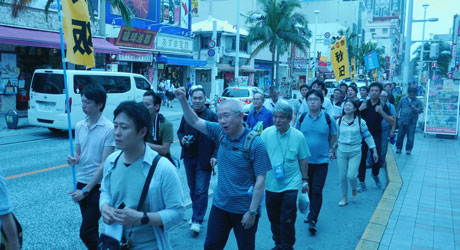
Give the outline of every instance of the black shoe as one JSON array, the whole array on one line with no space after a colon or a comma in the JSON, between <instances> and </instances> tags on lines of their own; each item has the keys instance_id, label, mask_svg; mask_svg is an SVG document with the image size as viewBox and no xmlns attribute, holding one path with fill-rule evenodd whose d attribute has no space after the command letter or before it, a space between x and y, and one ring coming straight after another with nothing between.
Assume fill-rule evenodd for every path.
<instances>
[{"instance_id":1,"label":"black shoe","mask_svg":"<svg viewBox=\"0 0 460 250\"><path fill-rule=\"evenodd\" d=\"M282 247L278 245L273 248L270 250L282 250Z\"/></svg>"},{"instance_id":2,"label":"black shoe","mask_svg":"<svg viewBox=\"0 0 460 250\"><path fill-rule=\"evenodd\" d=\"M317 230L316 226L316 222L312 220L309 222L309 230L311 234L315 234Z\"/></svg>"}]
</instances>

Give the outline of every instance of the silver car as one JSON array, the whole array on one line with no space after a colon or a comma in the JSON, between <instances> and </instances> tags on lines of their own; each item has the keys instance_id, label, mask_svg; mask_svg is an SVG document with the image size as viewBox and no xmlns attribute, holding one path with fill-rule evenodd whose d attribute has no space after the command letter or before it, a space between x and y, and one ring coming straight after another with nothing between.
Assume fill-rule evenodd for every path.
<instances>
[{"instance_id":1,"label":"silver car","mask_svg":"<svg viewBox=\"0 0 460 250\"><path fill-rule=\"evenodd\" d=\"M249 113L251 106L253 97L256 92L263 93L263 91L259 88L251 86L236 86L234 87L227 87L223 92L220 98L217 99L217 105L223 101L227 99L233 99L239 101L245 115Z\"/></svg>"}]
</instances>

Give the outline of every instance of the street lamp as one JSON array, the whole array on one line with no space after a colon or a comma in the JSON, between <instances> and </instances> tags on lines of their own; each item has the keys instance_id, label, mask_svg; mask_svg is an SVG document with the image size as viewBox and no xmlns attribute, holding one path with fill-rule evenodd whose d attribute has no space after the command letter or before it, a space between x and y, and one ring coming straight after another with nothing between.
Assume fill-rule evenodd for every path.
<instances>
[{"instance_id":1,"label":"street lamp","mask_svg":"<svg viewBox=\"0 0 460 250\"><path fill-rule=\"evenodd\" d=\"M314 45L314 51L313 55L314 59L314 77L316 77L317 61L317 56L316 58L317 53L316 48L317 32L318 20L318 16L320 13L319 9L314 11L315 17L315 26L314 41L313 39Z\"/></svg>"},{"instance_id":2,"label":"street lamp","mask_svg":"<svg viewBox=\"0 0 460 250\"><path fill-rule=\"evenodd\" d=\"M239 59L240 41L240 0L237 0L237 11L236 16L237 20L236 29L236 46L235 59L234 80L236 83L239 82Z\"/></svg>"},{"instance_id":3,"label":"street lamp","mask_svg":"<svg viewBox=\"0 0 460 250\"><path fill-rule=\"evenodd\" d=\"M422 35L422 42L420 58L420 63L419 79L418 79L420 86L422 82L422 74L424 67L424 52L425 34L425 28L426 22L437 22L438 20L438 18L432 18L426 19L426 15L427 7L429 7L429 4L423 4L424 12L424 16L423 20L413 20L413 22L423 22Z\"/></svg>"}]
</instances>

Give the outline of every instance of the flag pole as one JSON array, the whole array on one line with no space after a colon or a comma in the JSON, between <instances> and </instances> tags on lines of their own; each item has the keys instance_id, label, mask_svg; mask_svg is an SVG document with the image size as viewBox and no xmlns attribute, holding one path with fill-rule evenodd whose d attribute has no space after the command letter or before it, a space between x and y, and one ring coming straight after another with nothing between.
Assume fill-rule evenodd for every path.
<instances>
[{"instance_id":1,"label":"flag pole","mask_svg":"<svg viewBox=\"0 0 460 250\"><path fill-rule=\"evenodd\" d=\"M60 1L62 0L57 0L58 17L59 23L60 44L61 46L61 54L63 70L64 83L65 87L66 104L67 118L68 128L68 132L70 147L70 154L73 158L74 156L74 152L72 132L71 121L71 113L69 102L69 92L67 82L66 61L64 45L63 33L62 16L61 4ZM77 189L76 184L76 180L75 165L71 166L72 171L73 185L74 191L78 190Z\"/></svg>"}]
</instances>

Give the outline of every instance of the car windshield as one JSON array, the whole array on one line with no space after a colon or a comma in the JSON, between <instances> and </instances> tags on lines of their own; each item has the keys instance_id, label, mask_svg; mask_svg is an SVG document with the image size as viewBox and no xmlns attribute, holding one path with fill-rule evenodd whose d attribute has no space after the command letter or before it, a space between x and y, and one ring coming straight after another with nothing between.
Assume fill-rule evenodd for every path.
<instances>
[{"instance_id":1,"label":"car windshield","mask_svg":"<svg viewBox=\"0 0 460 250\"><path fill-rule=\"evenodd\" d=\"M249 97L249 90L247 89L231 88L229 88L225 90L222 95L224 97Z\"/></svg>"}]
</instances>

